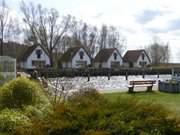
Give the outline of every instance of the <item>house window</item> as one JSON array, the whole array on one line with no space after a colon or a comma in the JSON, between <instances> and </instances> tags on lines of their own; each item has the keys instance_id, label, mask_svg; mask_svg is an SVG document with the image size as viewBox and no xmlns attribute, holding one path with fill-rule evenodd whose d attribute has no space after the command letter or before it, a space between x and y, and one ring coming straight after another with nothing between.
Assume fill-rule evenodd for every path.
<instances>
[{"instance_id":1,"label":"house window","mask_svg":"<svg viewBox=\"0 0 180 135\"><path fill-rule=\"evenodd\" d=\"M37 68L43 68L45 65L45 61L37 61L33 60L32 62L32 66L36 67Z\"/></svg>"},{"instance_id":2,"label":"house window","mask_svg":"<svg viewBox=\"0 0 180 135\"><path fill-rule=\"evenodd\" d=\"M120 67L120 62L111 62L111 68L116 68Z\"/></svg>"},{"instance_id":3,"label":"house window","mask_svg":"<svg viewBox=\"0 0 180 135\"><path fill-rule=\"evenodd\" d=\"M82 51L79 52L80 59L83 59L84 55L84 52Z\"/></svg>"},{"instance_id":4,"label":"house window","mask_svg":"<svg viewBox=\"0 0 180 135\"><path fill-rule=\"evenodd\" d=\"M142 56L142 60L144 60L145 56L143 52Z\"/></svg>"},{"instance_id":5,"label":"house window","mask_svg":"<svg viewBox=\"0 0 180 135\"><path fill-rule=\"evenodd\" d=\"M76 66L81 68L85 68L87 65L87 61L76 61Z\"/></svg>"},{"instance_id":6,"label":"house window","mask_svg":"<svg viewBox=\"0 0 180 135\"><path fill-rule=\"evenodd\" d=\"M114 60L118 59L117 58L117 53L114 53Z\"/></svg>"},{"instance_id":7,"label":"house window","mask_svg":"<svg viewBox=\"0 0 180 135\"><path fill-rule=\"evenodd\" d=\"M42 50L38 49L37 51L36 49L36 54L38 59L40 59L42 54Z\"/></svg>"},{"instance_id":8,"label":"house window","mask_svg":"<svg viewBox=\"0 0 180 135\"><path fill-rule=\"evenodd\" d=\"M140 61L139 64L141 67L145 67L147 64L147 62L145 61Z\"/></svg>"}]
</instances>

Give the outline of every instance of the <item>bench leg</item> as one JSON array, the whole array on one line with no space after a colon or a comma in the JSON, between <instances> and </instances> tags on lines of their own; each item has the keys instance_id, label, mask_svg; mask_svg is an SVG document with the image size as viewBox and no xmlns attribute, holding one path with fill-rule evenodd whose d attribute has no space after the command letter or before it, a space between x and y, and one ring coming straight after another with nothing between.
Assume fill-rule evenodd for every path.
<instances>
[{"instance_id":1,"label":"bench leg","mask_svg":"<svg viewBox=\"0 0 180 135\"><path fill-rule=\"evenodd\" d=\"M134 87L135 86L129 87L128 93L129 92L130 93L133 93Z\"/></svg>"},{"instance_id":2,"label":"bench leg","mask_svg":"<svg viewBox=\"0 0 180 135\"><path fill-rule=\"evenodd\" d=\"M152 92L152 87L154 86L147 86L147 92Z\"/></svg>"}]
</instances>

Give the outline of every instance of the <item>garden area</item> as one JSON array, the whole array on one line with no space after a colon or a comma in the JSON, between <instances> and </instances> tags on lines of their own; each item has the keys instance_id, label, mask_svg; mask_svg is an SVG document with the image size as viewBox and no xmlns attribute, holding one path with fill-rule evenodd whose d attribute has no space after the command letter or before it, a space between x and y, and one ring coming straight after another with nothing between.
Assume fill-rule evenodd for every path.
<instances>
[{"instance_id":1,"label":"garden area","mask_svg":"<svg viewBox=\"0 0 180 135\"><path fill-rule=\"evenodd\" d=\"M0 87L0 135L175 135L180 134L180 118L178 114L180 110L178 107L180 103L180 94L170 94L157 92L147 93L136 93L132 94L122 93L100 94L95 89L83 89L70 95L65 100L61 100L60 97L50 96L44 89L39 82L25 78L18 78L7 83Z\"/></svg>"}]
</instances>

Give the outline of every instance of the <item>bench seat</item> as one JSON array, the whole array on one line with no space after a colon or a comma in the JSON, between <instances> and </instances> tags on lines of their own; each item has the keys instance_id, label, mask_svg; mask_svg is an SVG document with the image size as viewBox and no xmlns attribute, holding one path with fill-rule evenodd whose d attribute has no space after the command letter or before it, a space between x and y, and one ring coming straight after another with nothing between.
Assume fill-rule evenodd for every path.
<instances>
[{"instance_id":1,"label":"bench seat","mask_svg":"<svg viewBox=\"0 0 180 135\"><path fill-rule=\"evenodd\" d=\"M130 81L129 84L128 89L129 87L129 91L131 94L134 90L134 87L147 87L147 91L152 91L152 88L155 83L156 85L156 80L143 80L139 81Z\"/></svg>"}]
</instances>

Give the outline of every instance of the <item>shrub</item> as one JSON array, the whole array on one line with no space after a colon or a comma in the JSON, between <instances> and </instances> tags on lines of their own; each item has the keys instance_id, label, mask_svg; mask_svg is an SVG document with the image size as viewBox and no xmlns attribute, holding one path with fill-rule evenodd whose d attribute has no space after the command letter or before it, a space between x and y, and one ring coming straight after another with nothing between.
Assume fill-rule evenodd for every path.
<instances>
[{"instance_id":1,"label":"shrub","mask_svg":"<svg viewBox=\"0 0 180 135\"><path fill-rule=\"evenodd\" d=\"M108 101L94 89L85 89L81 90L79 92L75 92L72 96L69 97L68 103L71 104L72 107L78 107L79 110L80 108L83 109L89 108L91 106L96 107L94 106L100 107L105 105Z\"/></svg>"},{"instance_id":2,"label":"shrub","mask_svg":"<svg viewBox=\"0 0 180 135\"><path fill-rule=\"evenodd\" d=\"M23 113L18 111L6 109L5 109L1 111L0 114L0 131L3 132L13 132L17 127L21 127L25 126L30 125L30 121L28 117L24 115L23 114Z\"/></svg>"},{"instance_id":3,"label":"shrub","mask_svg":"<svg viewBox=\"0 0 180 135\"><path fill-rule=\"evenodd\" d=\"M0 80L4 80L5 79L3 75L0 73Z\"/></svg>"},{"instance_id":4,"label":"shrub","mask_svg":"<svg viewBox=\"0 0 180 135\"><path fill-rule=\"evenodd\" d=\"M111 134L105 131L86 131L86 132L82 134L84 135L111 135Z\"/></svg>"},{"instance_id":5,"label":"shrub","mask_svg":"<svg viewBox=\"0 0 180 135\"><path fill-rule=\"evenodd\" d=\"M22 108L24 104L25 105L29 105L34 104L37 100L37 96L39 92L40 90L41 92L41 87L36 83L25 78L18 78L16 79L11 81L3 86L2 87L0 93L1 99L1 103L3 107L15 108L17 107Z\"/></svg>"},{"instance_id":6,"label":"shrub","mask_svg":"<svg viewBox=\"0 0 180 135\"><path fill-rule=\"evenodd\" d=\"M180 129L179 125L180 123L179 119L176 115L160 105L152 103L144 102L138 102L140 101L133 99L135 98L126 98L120 97L118 100L109 104L104 113L109 115L107 116L109 117L104 117L104 124L100 126L102 127L106 127L111 133L118 134L124 134L122 135L130 134L135 135L144 134L163 135L167 135L175 133L175 132L180 133L178 130ZM115 128L110 128L113 127Z\"/></svg>"},{"instance_id":7,"label":"shrub","mask_svg":"<svg viewBox=\"0 0 180 135\"><path fill-rule=\"evenodd\" d=\"M132 98L126 98L120 97L117 101L111 102L107 100L95 90L90 90L86 91L82 91L70 96L68 101L64 103L59 104L55 106L53 111L47 115L44 119L39 119L34 121L32 125L32 132L44 135L90 135L173 135L180 134L180 123L179 119L172 113L163 107L159 105L151 103L140 102Z\"/></svg>"}]
</instances>

